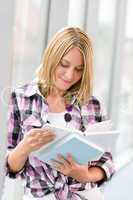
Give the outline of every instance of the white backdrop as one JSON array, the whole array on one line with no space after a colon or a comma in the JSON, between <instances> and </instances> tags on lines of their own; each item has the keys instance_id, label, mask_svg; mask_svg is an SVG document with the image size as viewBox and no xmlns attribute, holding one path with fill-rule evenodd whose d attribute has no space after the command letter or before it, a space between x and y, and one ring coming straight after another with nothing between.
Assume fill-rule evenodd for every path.
<instances>
[{"instance_id":1,"label":"white backdrop","mask_svg":"<svg viewBox=\"0 0 133 200\"><path fill-rule=\"evenodd\" d=\"M131 21L132 17L131 13L133 5L132 0L98 0L68 0L70 1L62 0L34 0L12 1L6 0L1 3L0 12L0 20L2 29L0 32L0 42L1 46L0 51L1 58L0 60L2 73L0 73L0 84L1 96L3 95L3 88L10 86L11 87L15 87L21 84L28 82L35 77L35 71L40 64L43 51L47 43L56 31L65 26L70 25L76 25L81 27L89 33L92 39L94 50L94 94L102 100L106 108L109 117L113 120L115 127L121 130L121 134L118 140L117 146L118 158L116 158L117 164L122 165L132 159L133 155L133 137L132 133L133 129L133 116L132 112L133 106L133 72L132 68L133 58L133 38L132 23ZM0 115L1 126L0 143L0 169L0 173L2 173L2 162L4 158L6 139L6 120L7 108L3 103L3 101L1 97ZM6 184L7 185L5 193L4 200L12 200L21 200L21 189L17 183L12 184L7 181ZM19 192L15 194L14 191L15 186L20 188ZM0 178L0 187L2 184L4 179ZM8 96L7 90L4 97ZM14 14L16 18L12 18ZM7 98L3 100L7 102Z\"/></svg>"}]
</instances>

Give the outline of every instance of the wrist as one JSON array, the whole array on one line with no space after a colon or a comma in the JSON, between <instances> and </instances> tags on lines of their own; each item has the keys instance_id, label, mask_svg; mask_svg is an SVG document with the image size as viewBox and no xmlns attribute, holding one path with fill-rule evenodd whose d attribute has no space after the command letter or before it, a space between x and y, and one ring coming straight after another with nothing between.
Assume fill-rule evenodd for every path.
<instances>
[{"instance_id":1,"label":"wrist","mask_svg":"<svg viewBox=\"0 0 133 200\"><path fill-rule=\"evenodd\" d=\"M28 145L26 144L24 144L26 143L22 140L17 146L16 148L18 152L19 151L22 156L28 156L31 152L31 151Z\"/></svg>"},{"instance_id":2,"label":"wrist","mask_svg":"<svg viewBox=\"0 0 133 200\"><path fill-rule=\"evenodd\" d=\"M15 171L15 173L20 171L24 166L26 161L27 160L29 155L29 151L28 150L23 147L25 147L23 143L20 142L11 152L10 150L7 160L8 166L10 171L14 173Z\"/></svg>"},{"instance_id":3,"label":"wrist","mask_svg":"<svg viewBox=\"0 0 133 200\"><path fill-rule=\"evenodd\" d=\"M89 168L88 171L88 178L89 182L95 182L100 181L105 178L105 174L103 170L99 167L95 166L93 166Z\"/></svg>"}]
</instances>

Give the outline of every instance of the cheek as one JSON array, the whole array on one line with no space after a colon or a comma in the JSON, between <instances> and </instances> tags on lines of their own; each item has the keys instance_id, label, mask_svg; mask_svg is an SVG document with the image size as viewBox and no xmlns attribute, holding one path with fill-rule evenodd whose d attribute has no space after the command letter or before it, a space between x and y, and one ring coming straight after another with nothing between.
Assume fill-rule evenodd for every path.
<instances>
[{"instance_id":1,"label":"cheek","mask_svg":"<svg viewBox=\"0 0 133 200\"><path fill-rule=\"evenodd\" d=\"M82 78L82 74L84 73L77 73L75 76L75 82L77 80L78 81Z\"/></svg>"},{"instance_id":2,"label":"cheek","mask_svg":"<svg viewBox=\"0 0 133 200\"><path fill-rule=\"evenodd\" d=\"M55 74L55 76L56 78L61 76L61 75L65 73L63 69L59 68L57 68Z\"/></svg>"}]
</instances>

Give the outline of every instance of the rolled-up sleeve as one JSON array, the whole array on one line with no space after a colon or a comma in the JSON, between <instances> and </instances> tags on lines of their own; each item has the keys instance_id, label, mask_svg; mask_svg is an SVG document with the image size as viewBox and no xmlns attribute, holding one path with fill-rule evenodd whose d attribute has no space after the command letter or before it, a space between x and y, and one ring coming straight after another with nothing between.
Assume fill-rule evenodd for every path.
<instances>
[{"instance_id":1,"label":"rolled-up sleeve","mask_svg":"<svg viewBox=\"0 0 133 200\"><path fill-rule=\"evenodd\" d=\"M103 155L96 164L96 166L97 166L101 167L104 171L106 176L105 179L105 180L109 180L111 178L115 171L115 167L113 162L111 153L109 152L105 152Z\"/></svg>"},{"instance_id":2,"label":"rolled-up sleeve","mask_svg":"<svg viewBox=\"0 0 133 200\"><path fill-rule=\"evenodd\" d=\"M15 92L12 92L9 102L8 115L8 132L7 149L6 160L5 165L5 169L6 175L10 177L11 178L17 178L19 176L24 177L24 173L25 167L20 171L16 173L12 172L11 171L8 164L8 156L11 151L15 148L20 141L22 137L21 124L20 114L20 110L19 110L17 101L16 94Z\"/></svg>"},{"instance_id":3,"label":"rolled-up sleeve","mask_svg":"<svg viewBox=\"0 0 133 200\"><path fill-rule=\"evenodd\" d=\"M110 179L114 173L115 171L115 167L113 161L112 156L110 152L105 152L101 158L97 161L92 161L89 163L89 167L93 167L93 166L101 168L104 172L105 176L105 178L97 182L98 187L99 186L103 183L109 180L110 180Z\"/></svg>"}]
</instances>

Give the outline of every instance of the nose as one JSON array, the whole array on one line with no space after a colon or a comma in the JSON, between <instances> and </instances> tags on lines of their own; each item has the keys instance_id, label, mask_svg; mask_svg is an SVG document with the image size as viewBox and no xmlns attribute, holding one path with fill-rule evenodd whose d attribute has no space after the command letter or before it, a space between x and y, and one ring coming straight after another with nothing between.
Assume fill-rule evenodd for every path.
<instances>
[{"instance_id":1,"label":"nose","mask_svg":"<svg viewBox=\"0 0 133 200\"><path fill-rule=\"evenodd\" d=\"M73 80L74 74L74 70L69 68L66 72L65 75L66 80L71 81Z\"/></svg>"}]
</instances>

